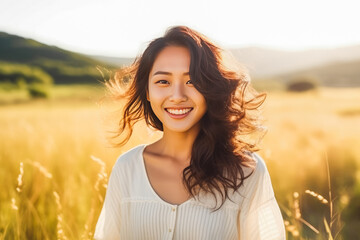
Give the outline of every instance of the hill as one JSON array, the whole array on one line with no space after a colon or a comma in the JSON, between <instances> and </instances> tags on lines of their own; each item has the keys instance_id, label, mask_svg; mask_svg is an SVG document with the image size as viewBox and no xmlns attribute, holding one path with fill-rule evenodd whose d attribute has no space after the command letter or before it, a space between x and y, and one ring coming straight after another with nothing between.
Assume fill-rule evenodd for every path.
<instances>
[{"instance_id":1,"label":"hill","mask_svg":"<svg viewBox=\"0 0 360 240\"><path fill-rule=\"evenodd\" d=\"M51 76L54 80L55 84L89 83L98 83L98 80L101 80L101 76L95 66L102 66L113 69L114 65L113 65L96 60L84 55L72 52L53 46L46 45L31 39L24 38L14 35L8 34L4 32L0 32L0 61L4 63L5 62L9 64L21 64L40 69Z\"/></svg>"},{"instance_id":2,"label":"hill","mask_svg":"<svg viewBox=\"0 0 360 240\"><path fill-rule=\"evenodd\" d=\"M274 78L278 79L283 82L287 82L292 80L292 79L304 77L310 77L318 81L321 85L331 87L360 87L360 59L354 61L350 61L336 62L317 67L301 70L279 75Z\"/></svg>"},{"instance_id":3,"label":"hill","mask_svg":"<svg viewBox=\"0 0 360 240\"><path fill-rule=\"evenodd\" d=\"M89 57L102 62L118 66L127 66L131 64L132 64L135 59L135 58L117 57L102 56L98 55L88 55Z\"/></svg>"},{"instance_id":4,"label":"hill","mask_svg":"<svg viewBox=\"0 0 360 240\"><path fill-rule=\"evenodd\" d=\"M320 49L315 49L303 51L283 51L271 49L255 47L236 49L230 49L230 51L238 61L242 63L249 68L250 73L253 77L258 78L269 77L302 70L327 65L329 64L355 61L360 59L360 45L356 45L354 46L350 46L338 48Z\"/></svg>"}]
</instances>

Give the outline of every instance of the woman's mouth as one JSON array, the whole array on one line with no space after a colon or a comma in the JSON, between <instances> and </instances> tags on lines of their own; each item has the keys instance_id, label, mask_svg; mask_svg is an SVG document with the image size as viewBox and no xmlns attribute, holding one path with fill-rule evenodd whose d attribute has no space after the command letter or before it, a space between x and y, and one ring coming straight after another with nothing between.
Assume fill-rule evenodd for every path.
<instances>
[{"instance_id":1,"label":"woman's mouth","mask_svg":"<svg viewBox=\"0 0 360 240\"><path fill-rule=\"evenodd\" d=\"M169 117L176 118L182 118L188 115L193 109L194 108L165 108L166 112L171 116Z\"/></svg>"}]
</instances>

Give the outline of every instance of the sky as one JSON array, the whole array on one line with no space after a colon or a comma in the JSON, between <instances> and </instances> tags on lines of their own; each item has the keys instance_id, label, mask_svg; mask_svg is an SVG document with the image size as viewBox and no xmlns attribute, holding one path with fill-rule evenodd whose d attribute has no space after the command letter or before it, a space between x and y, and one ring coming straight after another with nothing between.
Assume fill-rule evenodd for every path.
<instances>
[{"instance_id":1,"label":"sky","mask_svg":"<svg viewBox=\"0 0 360 240\"><path fill-rule=\"evenodd\" d=\"M86 54L122 57L134 57L142 52L152 39L162 36L168 27L176 25L186 25L202 33L224 48L253 47L262 47L295 51L318 48L330 48L360 44L360 33L359 29L360 19L360 2L356 0L219 0L151 0L18 0L0 0L0 30L25 37L34 39L47 44Z\"/></svg>"}]
</instances>

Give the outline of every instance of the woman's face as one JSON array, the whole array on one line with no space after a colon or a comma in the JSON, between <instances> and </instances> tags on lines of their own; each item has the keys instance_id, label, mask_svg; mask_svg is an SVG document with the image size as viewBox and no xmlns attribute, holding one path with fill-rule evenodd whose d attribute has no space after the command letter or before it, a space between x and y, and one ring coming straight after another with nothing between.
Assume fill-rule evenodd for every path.
<instances>
[{"instance_id":1,"label":"woman's face","mask_svg":"<svg viewBox=\"0 0 360 240\"><path fill-rule=\"evenodd\" d=\"M148 94L147 98L151 105L153 111L161 122L163 123L164 132L169 130L176 132L187 132L191 130L200 128L200 120L205 113L207 108L205 99L201 93L195 88L191 81L189 73L190 61L190 53L187 48L178 46L167 46L158 55L155 60L151 71L149 75L148 86Z\"/></svg>"}]
</instances>

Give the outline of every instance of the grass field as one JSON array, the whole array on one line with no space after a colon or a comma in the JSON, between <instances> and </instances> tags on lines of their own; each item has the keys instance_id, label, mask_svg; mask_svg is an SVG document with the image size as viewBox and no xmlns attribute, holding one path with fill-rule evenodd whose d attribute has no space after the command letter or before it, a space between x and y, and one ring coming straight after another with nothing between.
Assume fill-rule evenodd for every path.
<instances>
[{"instance_id":1,"label":"grass field","mask_svg":"<svg viewBox=\"0 0 360 240\"><path fill-rule=\"evenodd\" d=\"M63 86L55 89L52 100L27 101L25 95L21 95L23 100L10 104L16 93L0 97L0 186L0 239L91 239L102 204L107 178L118 155L136 145L153 141L162 135L159 133L145 132L138 128L130 142L121 149L112 148L106 139L108 130L112 130L116 121L115 106L107 103L99 104L103 92L95 87L74 86L70 87ZM360 89L321 89L315 92L296 94L280 92L269 93L264 109L265 124L269 129L262 142L260 154L266 161L272 180L275 193L282 210L289 239L329 239L324 222L325 216L335 238L337 230L342 230L336 239L356 239L360 236L354 229L359 229L360 223ZM331 223L330 200L327 173L327 162L330 169L332 197L332 220L336 219L335 212L340 212L341 220ZM311 230L310 224L319 231Z\"/></svg>"}]
</instances>

